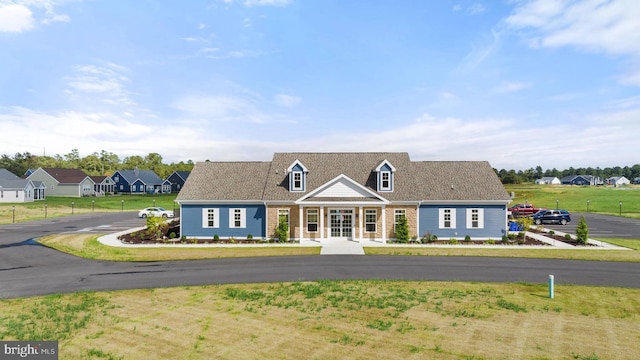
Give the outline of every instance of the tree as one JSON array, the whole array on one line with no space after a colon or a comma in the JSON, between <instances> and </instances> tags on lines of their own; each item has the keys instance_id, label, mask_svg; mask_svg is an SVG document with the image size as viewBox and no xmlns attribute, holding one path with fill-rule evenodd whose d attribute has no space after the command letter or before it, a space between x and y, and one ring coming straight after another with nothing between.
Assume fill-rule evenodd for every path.
<instances>
[{"instance_id":1,"label":"tree","mask_svg":"<svg viewBox=\"0 0 640 360\"><path fill-rule=\"evenodd\" d=\"M576 238L578 243L583 244L583 245L587 243L589 234L589 230L586 221L584 217L581 217L577 225L576 230Z\"/></svg>"},{"instance_id":2,"label":"tree","mask_svg":"<svg viewBox=\"0 0 640 360\"><path fill-rule=\"evenodd\" d=\"M288 217L283 215L279 217L279 222L276 228L276 238L281 242L285 242L288 240L289 232L289 228L287 218Z\"/></svg>"},{"instance_id":3,"label":"tree","mask_svg":"<svg viewBox=\"0 0 640 360\"><path fill-rule=\"evenodd\" d=\"M405 215L400 216L400 217L396 226L396 238L399 243L406 243L408 242L410 238L407 220Z\"/></svg>"}]
</instances>

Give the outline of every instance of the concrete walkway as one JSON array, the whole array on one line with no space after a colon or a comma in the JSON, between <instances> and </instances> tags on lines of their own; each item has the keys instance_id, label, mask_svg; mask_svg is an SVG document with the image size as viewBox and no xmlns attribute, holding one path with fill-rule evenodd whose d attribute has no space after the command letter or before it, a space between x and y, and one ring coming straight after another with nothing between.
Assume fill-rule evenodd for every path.
<instances>
[{"instance_id":1,"label":"concrete walkway","mask_svg":"<svg viewBox=\"0 0 640 360\"><path fill-rule=\"evenodd\" d=\"M292 244L275 244L271 243L243 245L227 244L182 244L178 243L168 244L124 244L116 238L120 235L139 230L144 228L136 228L116 233L108 234L98 238L99 242L105 245L114 247L145 248L165 247L178 248L191 248L198 247L202 248L217 247L236 247L240 246L255 247L288 247L292 246L313 247L321 247L320 255L365 255L363 247L391 247L395 246L423 248L437 247L444 248L498 248L503 249L507 248L522 249L528 247L517 245L467 245L459 244L455 245L441 244L437 245L433 244L405 244L401 245L390 243L384 243L366 240L361 243L353 241L344 240L336 241L338 240L320 242L314 241L304 241L300 243ZM550 247L538 246L530 246L527 248L549 249L574 249L597 250L631 250L625 248L597 240L589 239L588 242L596 246L576 247L561 241L557 241L532 232L527 232L527 236L543 241L552 246ZM565 234L557 231L556 234L563 236Z\"/></svg>"}]
</instances>

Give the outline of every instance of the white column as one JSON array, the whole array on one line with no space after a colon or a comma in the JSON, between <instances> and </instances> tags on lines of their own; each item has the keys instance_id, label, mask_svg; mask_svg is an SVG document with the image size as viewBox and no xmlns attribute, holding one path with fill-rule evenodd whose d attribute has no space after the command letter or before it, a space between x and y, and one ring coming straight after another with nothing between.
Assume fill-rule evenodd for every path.
<instances>
[{"instance_id":1,"label":"white column","mask_svg":"<svg viewBox=\"0 0 640 360\"><path fill-rule=\"evenodd\" d=\"M300 233L299 240L301 243L304 239L304 226L303 228L304 223L304 219L303 214L304 216L303 210L303 206L301 205L299 205L299 225Z\"/></svg>"},{"instance_id":2,"label":"white column","mask_svg":"<svg viewBox=\"0 0 640 360\"><path fill-rule=\"evenodd\" d=\"M386 236L386 210L384 204L381 209L382 213L382 242L386 244L387 241Z\"/></svg>"},{"instance_id":3,"label":"white column","mask_svg":"<svg viewBox=\"0 0 640 360\"><path fill-rule=\"evenodd\" d=\"M362 242L363 240L363 207L361 206L359 206L358 211L358 218L359 238L359 242Z\"/></svg>"},{"instance_id":4,"label":"white column","mask_svg":"<svg viewBox=\"0 0 640 360\"><path fill-rule=\"evenodd\" d=\"M320 231L320 241L324 240L324 206L320 206L320 217L319 221Z\"/></svg>"},{"instance_id":5,"label":"white column","mask_svg":"<svg viewBox=\"0 0 640 360\"><path fill-rule=\"evenodd\" d=\"M420 207L419 203L416 207L416 234L419 240L421 236L420 231L419 225L420 221L420 216L419 209L420 211Z\"/></svg>"}]
</instances>

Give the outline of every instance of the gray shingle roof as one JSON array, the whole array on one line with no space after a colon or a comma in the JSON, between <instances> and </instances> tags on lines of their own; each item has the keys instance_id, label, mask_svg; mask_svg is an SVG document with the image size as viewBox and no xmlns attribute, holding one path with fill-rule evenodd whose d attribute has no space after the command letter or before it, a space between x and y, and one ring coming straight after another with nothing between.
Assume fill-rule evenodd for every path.
<instances>
[{"instance_id":1,"label":"gray shingle roof","mask_svg":"<svg viewBox=\"0 0 640 360\"><path fill-rule=\"evenodd\" d=\"M130 184L134 183L139 178L144 184L149 185L161 185L164 181L152 170L119 170L118 173Z\"/></svg>"},{"instance_id":2,"label":"gray shingle roof","mask_svg":"<svg viewBox=\"0 0 640 360\"><path fill-rule=\"evenodd\" d=\"M0 179L11 180L16 180L21 178L16 175L7 170L8 169L1 168L0 171Z\"/></svg>"},{"instance_id":3,"label":"gray shingle roof","mask_svg":"<svg viewBox=\"0 0 640 360\"><path fill-rule=\"evenodd\" d=\"M195 165L185 185L177 197L177 201L198 200L252 200L275 201L294 201L343 174L371 191L376 192L376 177L375 168L386 160L395 168L393 192L377 192L380 196L391 201L451 201L460 200L483 201L510 201L510 197L489 163L485 161L424 161L414 162L410 160L408 153L381 152L377 153L362 152L352 153L275 153L272 162L200 162ZM308 169L306 192L289 192L288 187L288 175L286 170L297 160Z\"/></svg>"},{"instance_id":4,"label":"gray shingle roof","mask_svg":"<svg viewBox=\"0 0 640 360\"><path fill-rule=\"evenodd\" d=\"M197 200L211 201L222 200L262 200L266 176L270 166L270 162L197 162L194 167L178 195L176 200L180 201Z\"/></svg>"}]
</instances>

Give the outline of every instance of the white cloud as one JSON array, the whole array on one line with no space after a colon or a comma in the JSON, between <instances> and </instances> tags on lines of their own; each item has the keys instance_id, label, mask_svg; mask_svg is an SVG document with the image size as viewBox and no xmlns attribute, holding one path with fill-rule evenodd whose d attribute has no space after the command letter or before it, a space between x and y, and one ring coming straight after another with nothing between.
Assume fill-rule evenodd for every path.
<instances>
[{"instance_id":1,"label":"white cloud","mask_svg":"<svg viewBox=\"0 0 640 360\"><path fill-rule=\"evenodd\" d=\"M76 96L80 94L84 96L93 94L98 95L102 101L112 104L118 104L131 105L136 103L131 98L131 94L126 88L126 84L130 82L129 78L124 74L129 72L128 68L112 63L107 63L99 65L78 65L74 67L74 74L66 79L69 87L65 92L69 95Z\"/></svg>"},{"instance_id":2,"label":"white cloud","mask_svg":"<svg viewBox=\"0 0 640 360\"><path fill-rule=\"evenodd\" d=\"M519 91L529 87L530 85L526 83L516 82L504 82L498 86L493 89L494 92L502 94L506 93L510 93Z\"/></svg>"},{"instance_id":3,"label":"white cloud","mask_svg":"<svg viewBox=\"0 0 640 360\"><path fill-rule=\"evenodd\" d=\"M301 99L298 97L290 95L284 94L279 94L275 96L274 100L276 104L282 107L285 107L289 108L294 106L300 103Z\"/></svg>"},{"instance_id":4,"label":"white cloud","mask_svg":"<svg viewBox=\"0 0 640 360\"><path fill-rule=\"evenodd\" d=\"M500 45L500 40L501 34L493 29L492 28L491 35L484 35L481 40L473 45L471 50L462 61L457 70L465 73L473 71L498 49Z\"/></svg>"},{"instance_id":5,"label":"white cloud","mask_svg":"<svg viewBox=\"0 0 640 360\"><path fill-rule=\"evenodd\" d=\"M26 6L15 4L3 5L5 6L0 5L0 32L14 32L18 33L30 30L34 27L34 21L31 10Z\"/></svg>"},{"instance_id":6,"label":"white cloud","mask_svg":"<svg viewBox=\"0 0 640 360\"><path fill-rule=\"evenodd\" d=\"M12 1L6 0L0 0L0 32L23 32L33 29L36 21L46 24L50 24L54 22L70 22L70 17L66 14L61 14L56 11L56 8L68 1L62 0L16 0Z\"/></svg>"}]
</instances>

